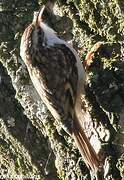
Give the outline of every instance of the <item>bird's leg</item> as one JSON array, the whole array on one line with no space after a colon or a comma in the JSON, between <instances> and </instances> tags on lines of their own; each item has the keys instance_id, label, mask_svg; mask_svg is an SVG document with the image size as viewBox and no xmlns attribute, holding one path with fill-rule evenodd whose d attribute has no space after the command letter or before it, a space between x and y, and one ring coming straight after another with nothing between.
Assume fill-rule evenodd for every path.
<instances>
[{"instance_id":1,"label":"bird's leg","mask_svg":"<svg viewBox=\"0 0 124 180\"><path fill-rule=\"evenodd\" d=\"M97 50L105 43L103 42L97 42L91 49L87 54L84 62L83 61L83 65L86 71L87 69L88 71L89 66L92 64L93 60L94 53L98 51Z\"/></svg>"}]
</instances>

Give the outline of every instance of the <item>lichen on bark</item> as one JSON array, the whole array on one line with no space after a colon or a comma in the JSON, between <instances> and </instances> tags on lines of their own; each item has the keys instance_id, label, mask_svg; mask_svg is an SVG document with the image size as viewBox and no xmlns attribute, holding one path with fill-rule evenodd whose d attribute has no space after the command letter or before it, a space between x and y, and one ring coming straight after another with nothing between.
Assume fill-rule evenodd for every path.
<instances>
[{"instance_id":1,"label":"lichen on bark","mask_svg":"<svg viewBox=\"0 0 124 180\"><path fill-rule=\"evenodd\" d=\"M40 99L30 80L27 70L19 55L20 38L25 28L32 20L33 11L38 10L41 4L48 2L43 0L35 1L18 1L7 0L1 2L0 13L0 23L1 27L0 38L0 60L2 63L1 67L0 94L0 114L1 118L0 149L1 154L0 158L1 174L3 177L5 173L12 176L19 174L41 179L81 179L90 179L89 173L80 156L72 140L59 126L54 120ZM123 24L124 11L123 9L124 3L120 0L107 1L87 0L79 1L69 0L65 1L57 0L54 9L55 15L51 13L46 13L44 18L49 25L56 30L59 35L66 40L72 40L74 46L78 52L82 61L85 59L86 54L95 43L99 41L103 41L103 45L94 55L93 62L88 72L88 79L86 89L87 95L85 99L86 110L90 115L92 122L88 122L91 132L85 129L92 142L96 135L102 148L102 152L105 156L106 167L105 169L106 179L124 179L124 174L123 169L124 159L123 155L124 151L123 146L124 141L123 136L123 132L124 90L124 81L123 74L124 68L123 57L124 48L123 37L124 37ZM12 80L6 75L8 73Z\"/></svg>"}]
</instances>

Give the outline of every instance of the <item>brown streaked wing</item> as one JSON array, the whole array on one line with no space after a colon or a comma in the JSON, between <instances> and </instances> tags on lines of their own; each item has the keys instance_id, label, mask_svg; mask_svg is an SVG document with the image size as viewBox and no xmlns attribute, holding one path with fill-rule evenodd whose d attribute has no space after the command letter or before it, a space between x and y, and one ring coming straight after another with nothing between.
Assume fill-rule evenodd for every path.
<instances>
[{"instance_id":1,"label":"brown streaked wing","mask_svg":"<svg viewBox=\"0 0 124 180\"><path fill-rule=\"evenodd\" d=\"M35 52L35 56L31 57L33 64L32 64L39 72L40 70L40 74L44 80L44 90L47 97L47 98L54 108L59 112L60 116L64 117L71 113L72 109L74 112L74 106L76 97L77 89L78 74L77 69L75 56L73 54L70 49L63 44L57 44L53 47L54 46L48 47L43 47L43 46Z\"/></svg>"}]
</instances>

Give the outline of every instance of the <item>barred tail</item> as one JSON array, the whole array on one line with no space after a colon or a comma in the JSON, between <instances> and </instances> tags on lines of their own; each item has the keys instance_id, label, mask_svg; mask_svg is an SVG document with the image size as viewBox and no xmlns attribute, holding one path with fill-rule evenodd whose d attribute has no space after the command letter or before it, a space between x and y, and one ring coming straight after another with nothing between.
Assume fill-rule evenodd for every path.
<instances>
[{"instance_id":1,"label":"barred tail","mask_svg":"<svg viewBox=\"0 0 124 180\"><path fill-rule=\"evenodd\" d=\"M74 127L73 133L72 135L75 142L81 154L83 159L87 166L91 168L91 169L94 173L98 173L97 172L99 169L100 163L99 158L89 141L84 132L82 128L78 122L77 120Z\"/></svg>"}]
</instances>

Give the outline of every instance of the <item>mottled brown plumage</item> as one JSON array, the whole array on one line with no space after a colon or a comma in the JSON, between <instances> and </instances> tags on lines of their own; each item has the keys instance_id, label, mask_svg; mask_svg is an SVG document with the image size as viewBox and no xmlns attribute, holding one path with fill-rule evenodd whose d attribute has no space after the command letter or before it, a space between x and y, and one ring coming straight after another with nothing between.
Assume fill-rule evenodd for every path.
<instances>
[{"instance_id":1,"label":"mottled brown plumage","mask_svg":"<svg viewBox=\"0 0 124 180\"><path fill-rule=\"evenodd\" d=\"M53 30L43 23L41 19L42 9L39 13L35 13L33 22L26 29L23 34L21 41L21 45L20 52L21 56L25 63L27 67L32 81L41 98L48 108L55 119L60 122L60 123L65 130L74 140L86 164L95 172L99 169L99 159L86 136L84 133L80 123L83 119L81 115L81 95L85 93L84 89L85 77L85 73L82 65L80 60L77 55L74 49L71 47L64 41L58 38Z\"/></svg>"}]
</instances>

